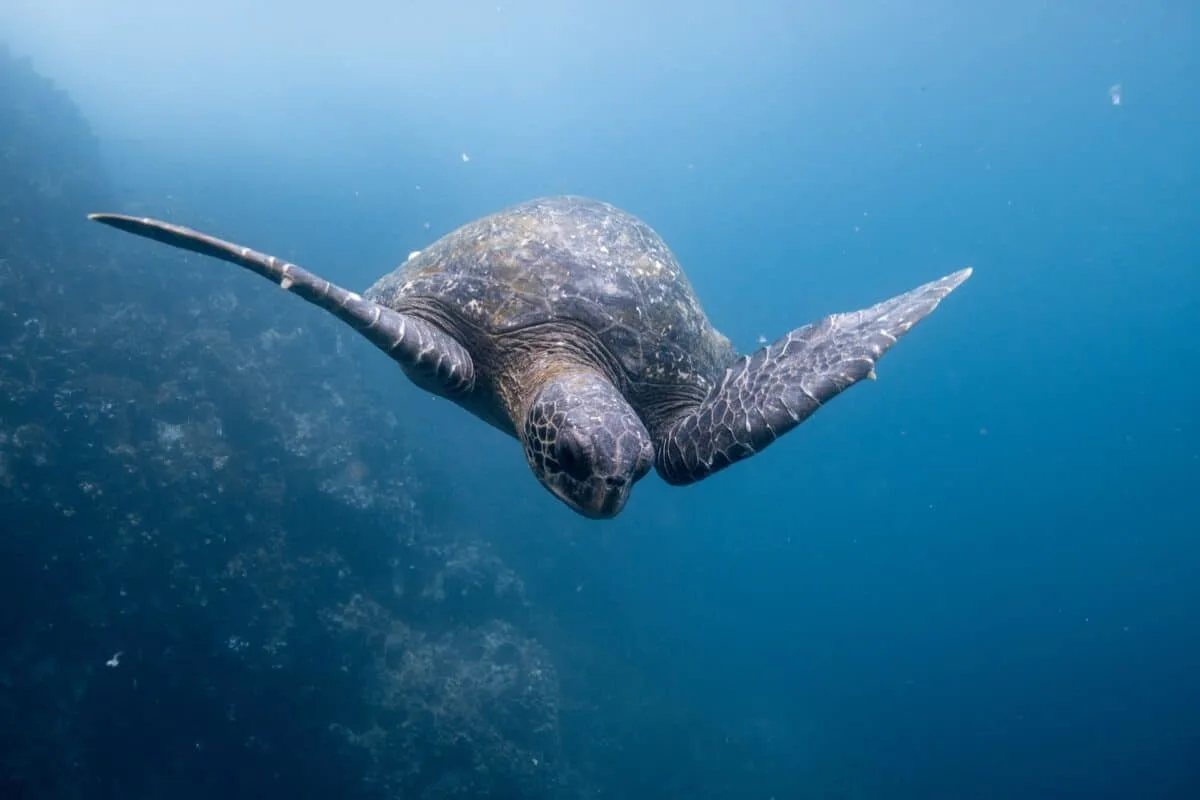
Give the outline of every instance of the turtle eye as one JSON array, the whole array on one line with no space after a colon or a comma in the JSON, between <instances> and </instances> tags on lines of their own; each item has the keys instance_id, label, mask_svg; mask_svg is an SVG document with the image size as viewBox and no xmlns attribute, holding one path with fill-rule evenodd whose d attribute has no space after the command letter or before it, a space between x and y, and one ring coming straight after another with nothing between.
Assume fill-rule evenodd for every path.
<instances>
[{"instance_id":1,"label":"turtle eye","mask_svg":"<svg viewBox=\"0 0 1200 800\"><path fill-rule=\"evenodd\" d=\"M578 480L584 480L590 476L590 468L579 444L572 436L560 436L556 444L555 453L555 459L563 472Z\"/></svg>"}]
</instances>

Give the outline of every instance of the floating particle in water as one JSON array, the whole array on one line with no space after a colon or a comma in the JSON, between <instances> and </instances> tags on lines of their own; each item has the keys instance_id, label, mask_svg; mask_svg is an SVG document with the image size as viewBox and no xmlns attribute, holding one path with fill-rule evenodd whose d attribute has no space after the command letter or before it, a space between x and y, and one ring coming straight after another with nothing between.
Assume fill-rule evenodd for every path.
<instances>
[{"instance_id":1,"label":"floating particle in water","mask_svg":"<svg viewBox=\"0 0 1200 800\"><path fill-rule=\"evenodd\" d=\"M1121 105L1122 97L1122 87L1120 83L1112 85L1109 89L1109 93L1112 105L1117 106Z\"/></svg>"},{"instance_id":2,"label":"floating particle in water","mask_svg":"<svg viewBox=\"0 0 1200 800\"><path fill-rule=\"evenodd\" d=\"M106 661L106 666L113 668L118 667L120 662L120 658L123 654L123 651L117 651L111 658Z\"/></svg>"},{"instance_id":3,"label":"floating particle in water","mask_svg":"<svg viewBox=\"0 0 1200 800\"><path fill-rule=\"evenodd\" d=\"M464 152L461 154L461 158L462 162L466 163L470 161L470 156L466 153Z\"/></svg>"}]
</instances>

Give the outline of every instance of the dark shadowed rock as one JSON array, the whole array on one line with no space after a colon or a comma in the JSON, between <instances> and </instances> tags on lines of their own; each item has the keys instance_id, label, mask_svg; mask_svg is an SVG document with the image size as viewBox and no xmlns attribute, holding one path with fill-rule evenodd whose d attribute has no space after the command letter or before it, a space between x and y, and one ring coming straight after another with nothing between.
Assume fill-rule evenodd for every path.
<instances>
[{"instance_id":1,"label":"dark shadowed rock","mask_svg":"<svg viewBox=\"0 0 1200 800\"><path fill-rule=\"evenodd\" d=\"M776 778L793 755L764 748L762 736L729 737L673 676L646 669L656 646L633 638L602 591L576 594L572 576L588 572L583 548L536 555L516 574L489 546L491 531L449 534L425 515L424 469L396 420L396 400L371 394L369 372L386 367L371 346L320 312L279 298L250 278L132 240L109 236L83 219L88 210L113 205L95 141L70 100L24 62L0 52L0 638L0 798L387 797L427 800L456 798L799 797L805 785L781 786ZM553 615L537 608L530 596L555 598Z\"/></svg>"},{"instance_id":2,"label":"dark shadowed rock","mask_svg":"<svg viewBox=\"0 0 1200 800\"><path fill-rule=\"evenodd\" d=\"M335 323L249 288L240 274L216 275L173 254L94 235L83 213L106 199L106 181L92 136L68 98L22 62L0 53L0 548L0 634L0 795L7 797L209 797L223 793L310 796L494 797L501 786L530 798L568 796L557 769L558 679L550 656L529 631L529 606L520 580L477 540L438 535L422 520L420 472L388 406L369 394L335 387L362 387L366 347Z\"/></svg>"}]
</instances>

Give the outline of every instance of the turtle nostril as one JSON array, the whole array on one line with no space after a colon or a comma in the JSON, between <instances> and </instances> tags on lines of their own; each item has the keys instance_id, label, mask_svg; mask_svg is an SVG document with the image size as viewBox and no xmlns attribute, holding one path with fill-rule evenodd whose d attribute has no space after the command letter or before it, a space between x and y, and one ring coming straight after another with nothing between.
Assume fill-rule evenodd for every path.
<instances>
[{"instance_id":1,"label":"turtle nostril","mask_svg":"<svg viewBox=\"0 0 1200 800\"><path fill-rule=\"evenodd\" d=\"M605 479L605 484L611 488L618 488L622 487L625 483L625 479L618 477L609 477Z\"/></svg>"}]
</instances>

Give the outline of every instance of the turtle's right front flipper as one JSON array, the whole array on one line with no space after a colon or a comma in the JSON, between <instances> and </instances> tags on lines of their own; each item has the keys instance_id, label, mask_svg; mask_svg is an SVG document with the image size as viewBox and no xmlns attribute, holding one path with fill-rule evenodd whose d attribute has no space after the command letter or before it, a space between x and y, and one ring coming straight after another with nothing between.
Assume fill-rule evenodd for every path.
<instances>
[{"instance_id":1,"label":"turtle's right front flipper","mask_svg":"<svg viewBox=\"0 0 1200 800\"><path fill-rule=\"evenodd\" d=\"M469 391L474 383L474 366L470 355L458 341L438 327L419 319L384 307L323 279L289 262L183 227L152 219L113 214L90 214L90 219L120 230L182 249L237 264L277 283L308 301L325 309L350 325L399 363L413 381L424 388L449 396Z\"/></svg>"},{"instance_id":2,"label":"turtle's right front flipper","mask_svg":"<svg viewBox=\"0 0 1200 800\"><path fill-rule=\"evenodd\" d=\"M679 419L667 432L657 454L656 469L667 482L678 485L696 482L738 461L754 455L811 416L822 405L863 378L873 378L875 363L903 336L937 307L938 303L972 274L968 267L858 312L829 315L819 322L796 329L778 341L736 361L695 411Z\"/></svg>"}]
</instances>

